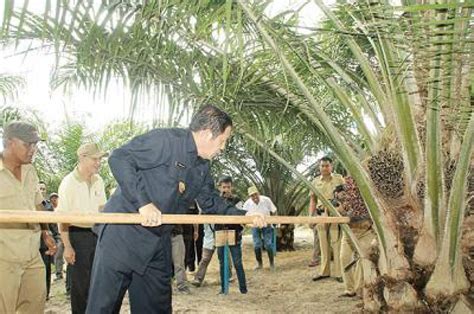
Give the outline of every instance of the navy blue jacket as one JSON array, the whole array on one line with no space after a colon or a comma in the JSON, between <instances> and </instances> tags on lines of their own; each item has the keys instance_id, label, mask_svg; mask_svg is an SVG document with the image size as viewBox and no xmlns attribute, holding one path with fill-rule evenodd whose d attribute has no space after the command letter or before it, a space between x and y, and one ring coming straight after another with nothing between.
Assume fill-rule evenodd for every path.
<instances>
[{"instance_id":1,"label":"navy blue jacket","mask_svg":"<svg viewBox=\"0 0 474 314\"><path fill-rule=\"evenodd\" d=\"M110 168L119 185L116 191L105 205L104 212L136 213L141 206L152 203L164 214L185 214L192 202L196 201L204 214L239 215L244 215L245 211L239 210L221 198L215 187L209 170L210 166L208 161L201 158L197 155L197 149L191 131L184 129L156 129L132 139L129 143L113 151L109 159ZM115 225L111 224L99 226L99 240L103 240L100 246L118 262L122 263L140 273L144 273L147 265L156 252L161 237L168 237L174 226L166 225L151 228L138 225ZM181 193L178 188L181 181L185 187L185 191Z\"/></svg>"}]
</instances>

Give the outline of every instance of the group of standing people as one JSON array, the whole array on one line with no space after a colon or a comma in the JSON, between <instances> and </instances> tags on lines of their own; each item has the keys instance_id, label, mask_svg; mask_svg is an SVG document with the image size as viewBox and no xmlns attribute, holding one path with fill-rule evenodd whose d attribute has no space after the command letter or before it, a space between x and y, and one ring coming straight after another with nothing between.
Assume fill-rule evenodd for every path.
<instances>
[{"instance_id":1,"label":"group of standing people","mask_svg":"<svg viewBox=\"0 0 474 314\"><path fill-rule=\"evenodd\" d=\"M233 280L232 275L232 265L235 270L240 292L245 295L248 292L245 273L242 260L242 238L244 227L239 224L204 224L204 233L202 257L197 270L191 283L196 287L201 287L203 283L210 262L216 250L219 263L220 287L220 294L227 294L227 284ZM244 202L233 192L233 179L229 176L221 176L218 181L218 189L222 198L231 205L243 210L250 214L259 213L266 216L276 213L276 208L272 201L266 196L260 195L256 187L252 186L248 188L248 194L249 198ZM262 252L263 248L268 252L270 269L274 271L273 232L273 227L266 227L260 228L252 228L252 237L256 254L256 259L257 263L255 270L263 269ZM182 263L183 254L178 254L176 259L173 255L175 275L178 291L186 293L191 293L187 285L186 276L182 266L176 264ZM182 242L178 238L176 241Z\"/></svg>"},{"instance_id":2,"label":"group of standing people","mask_svg":"<svg viewBox=\"0 0 474 314\"><path fill-rule=\"evenodd\" d=\"M226 283L231 280L232 274L232 268L230 265L234 266L239 285L239 289L242 294L246 294L248 290L242 260L242 239L243 229L242 225L234 224L217 224L213 225L207 224L204 227L204 240L203 257L199 265L192 284L197 287L202 285L209 264L216 249L219 261L219 268L221 288L220 293L223 294L226 292ZM257 214L268 216L276 213L277 209L273 203L268 197L261 195L256 187L252 186L248 188L248 199L244 202L237 196L233 193L233 182L231 177L227 176L222 176L218 182L218 188L223 198L229 203L239 208L252 215ZM274 271L273 232L273 227L269 226L252 228L252 236L257 264L255 270L263 269L262 252L263 248L268 252L270 269ZM220 238L218 234L224 235L228 244L220 243L215 239ZM225 264L226 254L229 254L232 262L228 262L229 268Z\"/></svg>"},{"instance_id":3,"label":"group of standing people","mask_svg":"<svg viewBox=\"0 0 474 314\"><path fill-rule=\"evenodd\" d=\"M72 313L84 313L87 305L90 278L96 243L96 236L92 231L90 224L58 224L41 224L41 239L37 233L40 226L33 224L6 224L0 226L0 233L8 231L8 235L0 241L2 250L8 247L7 242L14 237L20 243L28 242L28 247L20 246L14 250L18 257L8 261L12 256L4 255L5 262L9 265L0 265L0 278L9 280L6 286L0 289L0 313L43 313L45 301L49 299L51 283L51 264L55 265L56 280L64 279L63 271L64 259L67 263L65 289L70 298ZM78 164L73 171L64 177L60 184L58 193L51 193L48 197L46 183L39 180L31 163L39 137L36 130L32 125L21 122L13 122L4 128L4 151L0 159L1 164L0 171L1 181L0 208L12 210L32 210L31 204L36 203L36 210L64 212L99 212L106 202L103 179L98 175L101 159L107 155L100 151L97 145L93 143L83 144L77 151ZM15 262L18 272L8 274L7 269ZM16 205L8 200L15 195L7 193L18 193L15 197L20 197ZM44 266L37 263L38 256L42 259ZM15 175L15 169L19 169L18 176ZM38 255L34 252L38 244ZM16 188L9 192L12 187Z\"/></svg>"},{"instance_id":4,"label":"group of standing people","mask_svg":"<svg viewBox=\"0 0 474 314\"><path fill-rule=\"evenodd\" d=\"M94 143L85 143L77 150L78 164L62 181L57 195L52 193L47 201L35 170L31 163L40 138L35 127L25 122L12 122L4 128L3 139L4 150L0 156L0 210L53 210L74 213L102 212L139 213L143 218L142 225L137 225L62 223L58 230L46 224L18 223L0 224L0 283L0 313L43 313L47 295L45 267L61 245L65 259L70 267L72 313L119 313L124 295L128 291L131 311L137 313L171 313L171 286L172 264L179 271L173 260L176 250L183 251L183 239L176 238L175 225L161 225L161 214L185 214L193 205L203 214L248 215L253 217L252 235L257 271L263 267L263 249L267 252L270 269L274 270L273 227L266 225L265 217L276 213L276 206L254 186L248 189L248 199L243 203L232 193L232 178L221 177L216 191L210 171L209 161L223 150L232 130L232 121L226 113L213 106L205 106L194 115L188 129L156 129L135 138L112 152L108 161L118 186L107 202L103 179L98 175L102 159L108 155ZM315 226L315 253L311 266L320 262L320 268L313 281L333 277L345 283L345 296L354 296L361 283L368 261L365 254L356 259L350 240L341 233L338 224ZM225 292L227 270L224 262L227 246L237 275L240 293L248 292L242 261L242 226L233 224L205 225L202 259L193 282L196 287L202 284L207 267L216 247L220 264L221 292ZM348 191L336 188L347 184L342 176L332 173L332 160L324 157L320 163L321 174L313 183L320 194L310 194L310 215L332 215L318 196L335 201ZM366 208L337 206L352 219L350 224L364 251L369 248L374 238ZM217 234L225 235L228 246L216 244Z\"/></svg>"},{"instance_id":5,"label":"group of standing people","mask_svg":"<svg viewBox=\"0 0 474 314\"><path fill-rule=\"evenodd\" d=\"M71 267L71 307L73 313L119 313L126 290L128 291L131 311L137 313L171 313L171 271L172 261L171 232L174 227L170 225L161 225L161 213L172 214L184 214L194 203L203 214L252 215L254 227L263 227L267 224L262 214L236 208L233 203L226 200L216 191L209 169L209 161L223 150L232 130L232 121L226 113L213 106L204 106L194 116L188 129L156 129L135 138L113 151L109 158L110 169L118 183L118 187L107 202L103 179L98 175L102 158L108 155L93 143L83 144L77 152L78 166L63 179L59 187L57 212L110 212L139 213L143 218L142 225L124 225L104 224L95 226L77 223L59 224L59 232L64 249L63 257ZM54 256L58 247L48 224L17 223L0 224L0 247L2 254L0 261L0 313L43 313L46 299L45 268L40 252L40 237L44 242L43 255ZM4 150L0 157L0 210L45 210L45 198L39 191L39 180L32 163L40 137L34 125L22 122L13 122L4 127L3 140Z\"/></svg>"}]
</instances>

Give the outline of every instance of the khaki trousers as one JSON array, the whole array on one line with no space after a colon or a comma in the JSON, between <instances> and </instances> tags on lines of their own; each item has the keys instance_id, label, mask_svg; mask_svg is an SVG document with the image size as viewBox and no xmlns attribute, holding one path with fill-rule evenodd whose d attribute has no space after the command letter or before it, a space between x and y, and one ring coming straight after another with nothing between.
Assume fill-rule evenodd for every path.
<instances>
[{"instance_id":1,"label":"khaki trousers","mask_svg":"<svg viewBox=\"0 0 474 314\"><path fill-rule=\"evenodd\" d=\"M174 276L176 280L177 288L182 289L187 286L187 278L185 270L185 246L183 237L182 233L177 235L171 236L172 254L172 258L174 269Z\"/></svg>"},{"instance_id":2,"label":"khaki trousers","mask_svg":"<svg viewBox=\"0 0 474 314\"><path fill-rule=\"evenodd\" d=\"M371 263L369 260L365 258L355 257L353 245L349 237L343 232L341 247L340 257L343 281L345 286L345 293L355 293L364 286L364 276L370 276L369 272L372 270ZM359 229L353 228L352 230L359 243L364 254L368 252L372 242L375 238L375 234L372 229ZM351 267L346 270L344 268L354 261L354 257L356 261Z\"/></svg>"},{"instance_id":3,"label":"khaki trousers","mask_svg":"<svg viewBox=\"0 0 474 314\"><path fill-rule=\"evenodd\" d=\"M209 263L210 263L214 253L215 249L210 250L212 249L203 248L202 257L202 258L198 266L198 269L195 275L195 281L199 281L201 283L203 282L206 274Z\"/></svg>"},{"instance_id":4,"label":"khaki trousers","mask_svg":"<svg viewBox=\"0 0 474 314\"><path fill-rule=\"evenodd\" d=\"M319 262L321 259L321 252L320 248L318 232L316 226L313 229L313 249L312 262Z\"/></svg>"},{"instance_id":5,"label":"khaki trousers","mask_svg":"<svg viewBox=\"0 0 474 314\"><path fill-rule=\"evenodd\" d=\"M341 277L340 262L340 253L341 237L341 233L337 224L319 224L316 226L318 234L320 247L321 261L319 271L319 275L322 276ZM333 257L333 266L331 270L331 252Z\"/></svg>"},{"instance_id":6,"label":"khaki trousers","mask_svg":"<svg viewBox=\"0 0 474 314\"><path fill-rule=\"evenodd\" d=\"M25 313L26 314L44 313L46 298L46 294L45 267L38 249L37 256L31 260L23 263L0 260L0 313L5 314Z\"/></svg>"}]
</instances>

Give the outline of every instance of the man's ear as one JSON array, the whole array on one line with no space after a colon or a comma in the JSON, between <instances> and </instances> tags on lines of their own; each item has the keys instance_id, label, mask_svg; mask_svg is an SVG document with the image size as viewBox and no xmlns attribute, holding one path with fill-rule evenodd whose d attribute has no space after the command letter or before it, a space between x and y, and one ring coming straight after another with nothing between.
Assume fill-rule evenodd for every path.
<instances>
[{"instance_id":1,"label":"man's ear","mask_svg":"<svg viewBox=\"0 0 474 314\"><path fill-rule=\"evenodd\" d=\"M15 143L15 139L13 138L8 138L6 142L6 147L9 146L7 147L12 147Z\"/></svg>"},{"instance_id":2,"label":"man's ear","mask_svg":"<svg viewBox=\"0 0 474 314\"><path fill-rule=\"evenodd\" d=\"M206 140L210 140L209 141L213 139L213 135L211 129L205 129L204 132L205 132L205 136Z\"/></svg>"}]
</instances>

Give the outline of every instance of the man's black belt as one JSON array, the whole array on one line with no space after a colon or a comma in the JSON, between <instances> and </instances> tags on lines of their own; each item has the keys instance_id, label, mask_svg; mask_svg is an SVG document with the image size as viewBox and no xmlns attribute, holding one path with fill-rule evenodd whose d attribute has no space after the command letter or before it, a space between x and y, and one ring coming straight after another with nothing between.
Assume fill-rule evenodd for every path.
<instances>
[{"instance_id":1,"label":"man's black belt","mask_svg":"<svg viewBox=\"0 0 474 314\"><path fill-rule=\"evenodd\" d=\"M74 226L69 226L69 232L93 232L92 229L93 228L86 228Z\"/></svg>"}]
</instances>

